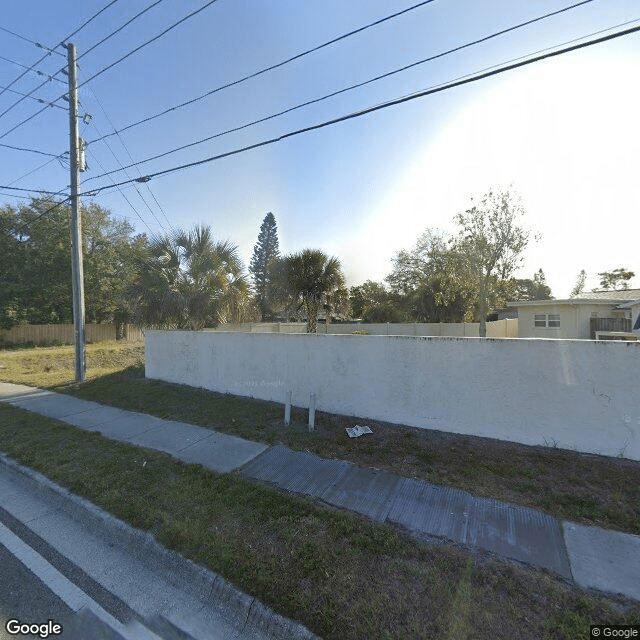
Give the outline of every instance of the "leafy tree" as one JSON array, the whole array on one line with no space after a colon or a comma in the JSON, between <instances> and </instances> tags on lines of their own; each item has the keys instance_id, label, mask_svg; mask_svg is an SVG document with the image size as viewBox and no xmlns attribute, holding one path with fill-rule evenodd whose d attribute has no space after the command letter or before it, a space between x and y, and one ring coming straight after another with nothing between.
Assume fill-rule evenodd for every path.
<instances>
[{"instance_id":1,"label":"leafy tree","mask_svg":"<svg viewBox=\"0 0 640 640\"><path fill-rule=\"evenodd\" d=\"M376 309L390 306L391 302L390 298L391 294L382 283L367 280L362 285L351 287L349 294L350 298L351 312L351 316L356 319L362 319L366 321L373 321L369 319Z\"/></svg>"},{"instance_id":2,"label":"leafy tree","mask_svg":"<svg viewBox=\"0 0 640 640\"><path fill-rule=\"evenodd\" d=\"M326 314L326 324L330 324L333 315L339 315L341 316L348 315L350 309L349 292L345 286L341 286L327 292L324 297L324 304L323 304Z\"/></svg>"},{"instance_id":3,"label":"leafy tree","mask_svg":"<svg viewBox=\"0 0 640 640\"><path fill-rule=\"evenodd\" d=\"M70 234L69 225L70 211L69 206L47 197L39 197L17 208L9 206L0 208L0 322L5 328L17 323L70 323L73 319ZM109 211L95 204L89 204L81 208L83 239L86 317L88 321L111 321L121 304L123 292L134 277L134 261L136 253L142 249L146 241L145 236L133 236L133 227L126 222L116 220Z\"/></svg>"},{"instance_id":4,"label":"leafy tree","mask_svg":"<svg viewBox=\"0 0 640 640\"><path fill-rule=\"evenodd\" d=\"M551 289L546 283L546 278L542 269L539 269L532 279L515 279L511 281L511 289L508 291L514 291L509 296L512 300L526 301L551 299Z\"/></svg>"},{"instance_id":5,"label":"leafy tree","mask_svg":"<svg viewBox=\"0 0 640 640\"><path fill-rule=\"evenodd\" d=\"M578 295L583 292L585 286L586 276L586 272L583 268L578 275L575 285L570 294L570 297L574 297Z\"/></svg>"},{"instance_id":6,"label":"leafy tree","mask_svg":"<svg viewBox=\"0 0 640 640\"><path fill-rule=\"evenodd\" d=\"M248 285L244 275L237 247L227 242L215 242L209 226L199 226L188 232L179 230L172 234L153 238L145 255L138 265L138 276L129 291L132 313L135 320L143 326L195 330L229 321L241 321L250 310Z\"/></svg>"},{"instance_id":7,"label":"leafy tree","mask_svg":"<svg viewBox=\"0 0 640 640\"><path fill-rule=\"evenodd\" d=\"M604 289L609 290L613 289L614 290L620 289L625 290L629 288L629 282L635 275L635 273L624 268L618 268L606 272L598 273L601 279L600 284Z\"/></svg>"},{"instance_id":8,"label":"leafy tree","mask_svg":"<svg viewBox=\"0 0 640 640\"><path fill-rule=\"evenodd\" d=\"M250 262L249 269L253 277L257 300L260 310L262 322L272 317L273 313L272 305L274 300L273 271L276 262L280 256L276 222L273 213L269 212L265 217L261 226L257 242L254 248L253 255Z\"/></svg>"},{"instance_id":9,"label":"leafy tree","mask_svg":"<svg viewBox=\"0 0 640 640\"><path fill-rule=\"evenodd\" d=\"M519 225L519 219L523 217L524 210L518 199L508 191L490 191L477 204L473 204L463 213L459 214L454 218L459 227L459 233L453 244L453 250L467 266L467 271L478 297L477 316L480 322L480 337L486 337L486 318L489 307L504 303L500 295L500 283L510 278L520 262L522 254L528 243L529 233Z\"/></svg>"},{"instance_id":10,"label":"leafy tree","mask_svg":"<svg viewBox=\"0 0 640 640\"><path fill-rule=\"evenodd\" d=\"M275 260L271 268L271 276L272 298L274 313L277 313L278 317L283 317L287 322L297 318L299 313L302 309L302 302L298 294L291 287L289 281L289 270L288 257L284 256Z\"/></svg>"},{"instance_id":11,"label":"leafy tree","mask_svg":"<svg viewBox=\"0 0 640 640\"><path fill-rule=\"evenodd\" d=\"M398 252L393 260L393 271L386 279L391 288L391 292L397 307L407 319L415 321L434 322L460 321L473 319L477 295L473 288L466 261L455 251L451 247L451 242L442 231L427 229L417 240L415 248L411 251L403 250Z\"/></svg>"},{"instance_id":12,"label":"leafy tree","mask_svg":"<svg viewBox=\"0 0 640 640\"><path fill-rule=\"evenodd\" d=\"M290 255L285 258L284 266L286 273L286 280L290 294L305 310L307 317L307 333L314 333L317 328L317 318L319 311L326 299L344 286L345 281L339 260L334 257L329 257L323 252L319 250L306 249L298 253Z\"/></svg>"}]
</instances>

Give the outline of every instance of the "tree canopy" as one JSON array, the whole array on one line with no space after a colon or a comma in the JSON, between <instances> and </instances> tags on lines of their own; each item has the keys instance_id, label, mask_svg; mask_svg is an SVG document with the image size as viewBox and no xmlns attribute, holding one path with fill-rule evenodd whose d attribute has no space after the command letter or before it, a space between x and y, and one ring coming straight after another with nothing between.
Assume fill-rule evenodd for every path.
<instances>
[{"instance_id":1,"label":"tree canopy","mask_svg":"<svg viewBox=\"0 0 640 640\"><path fill-rule=\"evenodd\" d=\"M145 254L139 262L136 277L128 292L132 316L135 322L143 326L161 328L197 330L207 326L212 327L225 322L242 322L251 312L249 290L237 247L226 241L215 241L209 226L198 226L190 231L178 230L172 234L152 238Z\"/></svg>"},{"instance_id":2,"label":"tree canopy","mask_svg":"<svg viewBox=\"0 0 640 640\"><path fill-rule=\"evenodd\" d=\"M600 284L604 289L611 289L615 290L620 289L629 289L629 281L635 276L634 272L630 271L623 267L622 267L597 274L601 277Z\"/></svg>"},{"instance_id":3,"label":"tree canopy","mask_svg":"<svg viewBox=\"0 0 640 640\"><path fill-rule=\"evenodd\" d=\"M276 222L273 213L269 212L265 217L260 228L258 239L253 251L253 255L250 262L249 270L253 277L257 303L259 307L262 321L271 319L273 315L274 291L274 269L280 256Z\"/></svg>"},{"instance_id":4,"label":"tree canopy","mask_svg":"<svg viewBox=\"0 0 640 640\"><path fill-rule=\"evenodd\" d=\"M286 256L282 265L284 270L287 287L290 295L302 305L307 316L307 332L312 333L316 331L318 313L328 297L334 296L340 289L344 288L345 279L339 260L334 257L330 257L320 250L306 249L300 252Z\"/></svg>"},{"instance_id":5,"label":"tree canopy","mask_svg":"<svg viewBox=\"0 0 640 640\"><path fill-rule=\"evenodd\" d=\"M70 323L73 319L71 273L70 206L42 196L20 207L5 206L0 208L0 326L6 328L19 323ZM124 291L133 280L136 257L144 250L147 238L143 235L134 235L134 229L128 222L115 218L111 212L95 204L81 206L85 284L85 306L87 322L111 321L121 307Z\"/></svg>"},{"instance_id":6,"label":"tree canopy","mask_svg":"<svg viewBox=\"0 0 640 640\"><path fill-rule=\"evenodd\" d=\"M453 244L453 250L467 268L467 276L478 296L477 316L480 322L480 337L486 337L486 318L489 307L501 305L501 283L510 279L522 260L522 255L529 241L529 232L520 225L520 220L524 215L524 209L517 197L507 190L489 190L476 205L473 201L470 207L454 218L460 230Z\"/></svg>"}]
</instances>

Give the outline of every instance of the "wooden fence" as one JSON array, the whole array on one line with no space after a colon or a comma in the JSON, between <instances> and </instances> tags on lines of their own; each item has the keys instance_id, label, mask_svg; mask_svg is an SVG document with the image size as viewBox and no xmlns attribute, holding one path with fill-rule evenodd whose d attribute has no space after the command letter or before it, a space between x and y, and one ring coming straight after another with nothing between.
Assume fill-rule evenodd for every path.
<instances>
[{"instance_id":1,"label":"wooden fence","mask_svg":"<svg viewBox=\"0 0 640 640\"><path fill-rule=\"evenodd\" d=\"M622 318L603 317L605 318L590 318L590 337L592 340L596 339L596 332L606 331L607 332L622 332L631 333L631 319Z\"/></svg>"},{"instance_id":2,"label":"wooden fence","mask_svg":"<svg viewBox=\"0 0 640 640\"><path fill-rule=\"evenodd\" d=\"M73 344L74 340L74 324L52 324L50 325L18 325L6 330L0 330L0 344L10 345L30 343L37 345L42 345L54 343ZM85 330L86 342L116 341L116 330L114 324L106 323L104 324L85 324ZM129 341L144 341L144 333L138 328L127 324L125 331L125 339Z\"/></svg>"}]
</instances>

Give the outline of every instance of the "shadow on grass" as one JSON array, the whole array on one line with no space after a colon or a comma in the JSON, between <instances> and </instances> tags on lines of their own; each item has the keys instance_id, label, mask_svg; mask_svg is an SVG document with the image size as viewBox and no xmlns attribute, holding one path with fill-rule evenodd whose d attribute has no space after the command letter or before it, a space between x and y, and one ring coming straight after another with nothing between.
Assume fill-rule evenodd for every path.
<instances>
[{"instance_id":1,"label":"shadow on grass","mask_svg":"<svg viewBox=\"0 0 640 640\"><path fill-rule=\"evenodd\" d=\"M307 410L293 407L290 426L283 425L284 409L283 404L227 394L144 378L144 365L138 364L82 383L58 389L78 397L171 420L182 421L268 444L282 443L292 449L310 451L324 457L343 459L364 467L374 467L404 476L418 478L440 485L463 489L475 495L541 509L555 517L640 534L640 463L630 460L585 454L540 446L529 446L486 438L419 429L317 411L315 431L307 431ZM344 429L359 423L370 425L374 433L355 439L348 438Z\"/></svg>"}]
</instances>

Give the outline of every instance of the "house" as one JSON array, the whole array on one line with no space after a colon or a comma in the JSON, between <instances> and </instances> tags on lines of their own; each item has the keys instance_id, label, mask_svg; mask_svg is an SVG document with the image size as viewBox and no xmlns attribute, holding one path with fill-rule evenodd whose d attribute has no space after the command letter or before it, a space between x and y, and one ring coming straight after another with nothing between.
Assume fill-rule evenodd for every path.
<instances>
[{"instance_id":1,"label":"house","mask_svg":"<svg viewBox=\"0 0 640 640\"><path fill-rule=\"evenodd\" d=\"M518 310L518 338L616 339L635 339L640 333L640 289L623 290L595 291L582 293L570 299L525 301L508 302L508 306ZM631 330L637 326L634 334Z\"/></svg>"},{"instance_id":2,"label":"house","mask_svg":"<svg viewBox=\"0 0 640 640\"><path fill-rule=\"evenodd\" d=\"M632 332L638 336L638 339L640 339L640 298L620 305L620 309L627 309L630 311Z\"/></svg>"}]
</instances>

